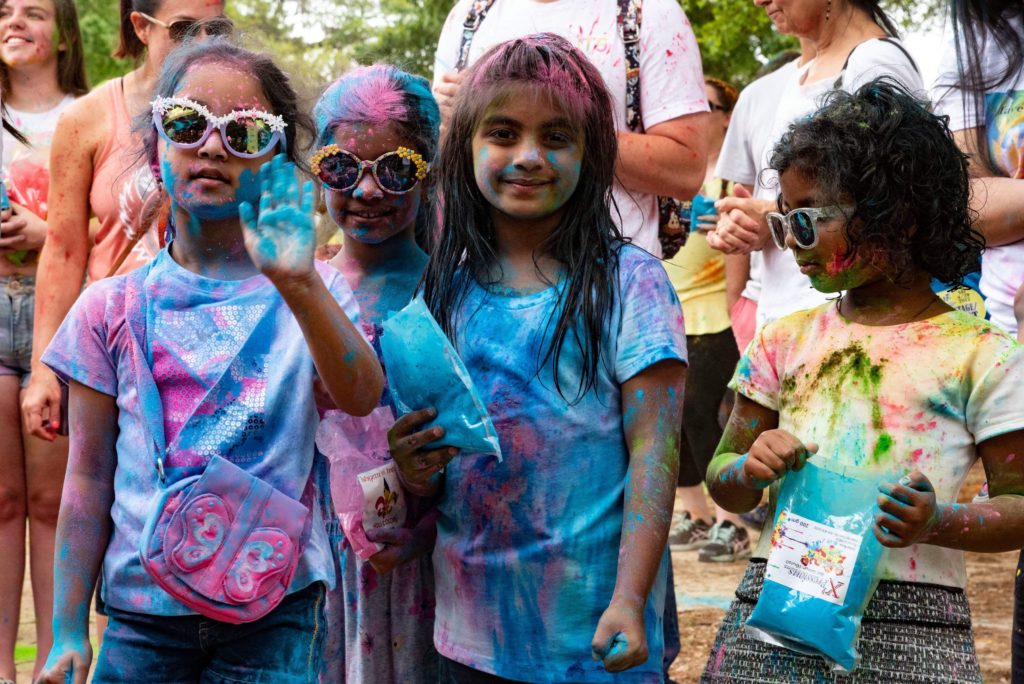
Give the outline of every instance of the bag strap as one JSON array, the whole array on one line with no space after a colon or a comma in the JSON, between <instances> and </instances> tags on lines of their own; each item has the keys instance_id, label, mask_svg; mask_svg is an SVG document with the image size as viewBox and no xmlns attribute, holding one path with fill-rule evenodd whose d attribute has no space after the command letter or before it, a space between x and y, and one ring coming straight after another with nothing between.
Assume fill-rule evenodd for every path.
<instances>
[{"instance_id":1,"label":"bag strap","mask_svg":"<svg viewBox=\"0 0 1024 684\"><path fill-rule=\"evenodd\" d=\"M617 0L618 6L617 22L624 49L626 69L626 124L630 131L638 131L642 128L641 111L640 82L640 32L642 17L642 0Z\"/></svg>"},{"instance_id":2,"label":"bag strap","mask_svg":"<svg viewBox=\"0 0 1024 684\"><path fill-rule=\"evenodd\" d=\"M458 56L455 67L456 71L462 71L468 65L470 48L475 34L487 13L494 4L495 0L474 0L463 25L463 29Z\"/></svg>"},{"instance_id":3,"label":"bag strap","mask_svg":"<svg viewBox=\"0 0 1024 684\"><path fill-rule=\"evenodd\" d=\"M902 46L900 42L889 37L886 37L878 39L894 46L902 52L907 58L915 71L920 75L920 70L916 62L907 50ZM863 42L865 43L860 43L851 50L846 59L838 77L833 86L836 90L842 88L844 77L850 61L854 52L868 41Z\"/></svg>"}]
</instances>

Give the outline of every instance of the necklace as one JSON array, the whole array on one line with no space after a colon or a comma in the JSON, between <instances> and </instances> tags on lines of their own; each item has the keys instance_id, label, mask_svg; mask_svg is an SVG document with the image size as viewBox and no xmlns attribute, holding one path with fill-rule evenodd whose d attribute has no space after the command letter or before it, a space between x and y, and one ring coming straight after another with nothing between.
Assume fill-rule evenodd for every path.
<instances>
[{"instance_id":1,"label":"necklace","mask_svg":"<svg viewBox=\"0 0 1024 684\"><path fill-rule=\"evenodd\" d=\"M912 315L908 320L900 322L903 323L917 322L922 315L937 301L941 301L942 300L934 296L926 302L925 306ZM846 295L842 294L835 300L837 311L844 319L851 320L842 314L841 307L841 303Z\"/></svg>"}]
</instances>

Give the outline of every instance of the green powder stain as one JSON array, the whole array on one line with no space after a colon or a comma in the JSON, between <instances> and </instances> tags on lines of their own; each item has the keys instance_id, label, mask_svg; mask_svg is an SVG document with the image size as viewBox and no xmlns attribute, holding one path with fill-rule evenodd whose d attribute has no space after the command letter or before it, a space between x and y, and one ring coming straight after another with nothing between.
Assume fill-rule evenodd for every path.
<instances>
[{"instance_id":1,"label":"green powder stain","mask_svg":"<svg viewBox=\"0 0 1024 684\"><path fill-rule=\"evenodd\" d=\"M818 392L837 404L843 404L848 401L851 390L859 390L863 397L871 402L872 425L877 431L883 428L879 391L886 359L882 359L876 364L871 361L861 344L855 342L829 355L818 368L808 390ZM875 451L876 456L887 451L891 446L891 437L884 435L879 440L879 445ZM836 414L833 414L830 427L835 430ZM883 452L878 451L886 439Z\"/></svg>"},{"instance_id":2,"label":"green powder stain","mask_svg":"<svg viewBox=\"0 0 1024 684\"><path fill-rule=\"evenodd\" d=\"M892 436L887 433L882 433L877 440L872 456L873 461L877 463L890 451L893 444Z\"/></svg>"}]
</instances>

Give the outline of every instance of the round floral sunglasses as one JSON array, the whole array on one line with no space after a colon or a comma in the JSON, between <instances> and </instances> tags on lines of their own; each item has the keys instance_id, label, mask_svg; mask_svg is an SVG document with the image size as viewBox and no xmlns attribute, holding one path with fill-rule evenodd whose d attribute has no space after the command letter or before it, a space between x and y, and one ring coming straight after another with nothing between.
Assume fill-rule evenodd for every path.
<instances>
[{"instance_id":1,"label":"round floral sunglasses","mask_svg":"<svg viewBox=\"0 0 1024 684\"><path fill-rule=\"evenodd\" d=\"M386 192L393 194L404 194L414 189L418 183L426 178L429 170L429 165L418 152L406 147L398 147L395 151L387 152L371 162L362 160L352 153L334 144L329 144L317 151L311 158L311 172L328 188L339 191L350 191L359 184L365 171L369 169L380 188Z\"/></svg>"}]
</instances>

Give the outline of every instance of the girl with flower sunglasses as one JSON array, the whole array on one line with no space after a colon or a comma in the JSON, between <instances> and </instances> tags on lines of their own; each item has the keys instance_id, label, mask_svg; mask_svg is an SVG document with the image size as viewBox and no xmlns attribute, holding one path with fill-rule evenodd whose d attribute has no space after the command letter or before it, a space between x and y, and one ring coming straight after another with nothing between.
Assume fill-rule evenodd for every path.
<instances>
[{"instance_id":1,"label":"girl with flower sunglasses","mask_svg":"<svg viewBox=\"0 0 1024 684\"><path fill-rule=\"evenodd\" d=\"M386 391L377 409L368 418L355 418L340 411L327 411L317 431L317 446L331 461L331 490L338 518L332 524L341 571L337 590L328 594L328 644L325 656L325 681L429 683L437 682L437 657L433 642L434 583L430 554L436 533L434 519L424 500L409 496L397 479L385 475L394 466L388 451L386 430L394 424L395 416ZM311 158L312 171L324 189L328 216L345 233L342 249L330 263L343 274L355 292L364 332L376 342L385 316L404 307L411 299L428 260L424 245L434 214L431 163L438 151L440 113L427 81L386 64L352 70L327 88L314 109L319 149ZM393 527L384 509L374 506L379 490L359 486L358 478L368 472L384 472L390 498L406 510L405 523Z\"/></svg>"},{"instance_id":2,"label":"girl with flower sunglasses","mask_svg":"<svg viewBox=\"0 0 1024 684\"><path fill-rule=\"evenodd\" d=\"M301 189L296 178L296 129L306 126L287 78L270 59L213 38L181 49L167 60L149 115L140 116L148 159L170 199L173 240L149 265L90 286L71 312L42 358L70 387L71 452L58 527L56 637L41 682L85 682L92 656L85 626L90 596L102 570L100 598L109 618L93 681L316 682L324 633L324 594L336 578L314 478L315 381L340 411L364 415L376 405L384 383L378 362L352 322L358 312L349 287L338 273L313 261L312 183ZM298 527L274 513L275 508L301 512ZM263 491L268 505L237 493ZM199 489L206 498L188 498Z\"/></svg>"}]
</instances>

